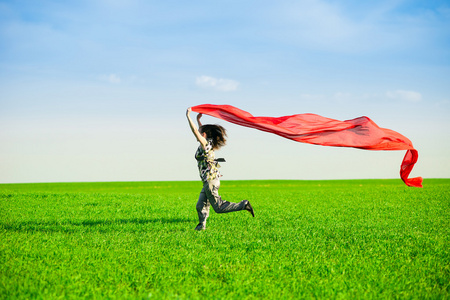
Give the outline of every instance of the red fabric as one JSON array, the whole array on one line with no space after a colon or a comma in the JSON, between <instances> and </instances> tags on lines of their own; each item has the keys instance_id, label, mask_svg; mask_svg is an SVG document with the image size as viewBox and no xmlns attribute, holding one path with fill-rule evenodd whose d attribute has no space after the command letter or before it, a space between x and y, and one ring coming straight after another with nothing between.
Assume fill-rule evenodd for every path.
<instances>
[{"instance_id":1,"label":"red fabric","mask_svg":"<svg viewBox=\"0 0 450 300\"><path fill-rule=\"evenodd\" d=\"M193 111L219 118L232 123L276 134L286 138L300 142L326 146L349 147L371 150L407 150L400 169L400 176L407 186L422 187L422 177L408 178L411 171L418 158L418 152L414 148L410 140L404 136L390 129L381 128L367 117L361 117L350 120L342 121L332 119L313 114L300 114L288 116L276 117L254 117L249 113L229 105L219 105L205 104L192 107Z\"/></svg>"}]
</instances>

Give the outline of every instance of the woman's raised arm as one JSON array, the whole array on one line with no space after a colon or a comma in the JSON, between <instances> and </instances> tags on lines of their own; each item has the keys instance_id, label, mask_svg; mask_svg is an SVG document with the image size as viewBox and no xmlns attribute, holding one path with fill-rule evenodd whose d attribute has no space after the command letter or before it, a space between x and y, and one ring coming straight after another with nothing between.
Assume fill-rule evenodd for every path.
<instances>
[{"instance_id":1,"label":"woman's raised arm","mask_svg":"<svg viewBox=\"0 0 450 300\"><path fill-rule=\"evenodd\" d=\"M196 126L192 120L190 116L191 108L189 107L186 112L186 115L191 129L193 133L196 138L200 143L201 144L203 149L204 149L207 143L207 141L205 137L199 132ZM200 124L201 124L199 120L200 119L198 116L197 120L199 123Z\"/></svg>"},{"instance_id":2,"label":"woman's raised arm","mask_svg":"<svg viewBox=\"0 0 450 300\"><path fill-rule=\"evenodd\" d=\"M203 114L201 113L200 112L197 116L197 121L199 128L203 125L202 124L200 120Z\"/></svg>"}]
</instances>

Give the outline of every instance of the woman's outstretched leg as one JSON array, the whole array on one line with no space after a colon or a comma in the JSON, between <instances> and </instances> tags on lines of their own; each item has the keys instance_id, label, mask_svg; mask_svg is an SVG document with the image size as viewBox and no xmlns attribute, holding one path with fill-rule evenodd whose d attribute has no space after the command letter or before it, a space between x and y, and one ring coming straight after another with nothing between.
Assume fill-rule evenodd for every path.
<instances>
[{"instance_id":1,"label":"woman's outstretched leg","mask_svg":"<svg viewBox=\"0 0 450 300\"><path fill-rule=\"evenodd\" d=\"M205 192L206 196L213 208L216 213L225 213L243 210L249 210L254 217L253 210L248 200L243 200L238 203L235 203L223 200L218 193L220 186L220 180L216 179L206 183L205 182L203 190Z\"/></svg>"}]
</instances>

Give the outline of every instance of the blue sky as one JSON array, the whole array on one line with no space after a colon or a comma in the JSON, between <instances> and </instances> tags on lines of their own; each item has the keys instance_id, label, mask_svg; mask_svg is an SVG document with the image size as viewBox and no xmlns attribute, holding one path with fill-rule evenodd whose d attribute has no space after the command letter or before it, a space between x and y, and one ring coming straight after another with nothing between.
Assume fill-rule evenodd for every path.
<instances>
[{"instance_id":1,"label":"blue sky","mask_svg":"<svg viewBox=\"0 0 450 300\"><path fill-rule=\"evenodd\" d=\"M198 180L198 174L193 157L197 144L189 130L185 117L186 107L204 103L234 105L255 115L276 116L304 113L314 113L341 120L367 115L380 126L398 131L409 138L419 152L419 161L411 175L429 178L450 177L450 6L448 1L177 1L102 0L80 1L0 1L0 182ZM297 143L276 136L205 117L203 122L220 123L228 129L229 143L216 154L228 158L222 169L223 179L330 179L353 178L397 178L404 151L373 151L315 146Z\"/></svg>"}]
</instances>

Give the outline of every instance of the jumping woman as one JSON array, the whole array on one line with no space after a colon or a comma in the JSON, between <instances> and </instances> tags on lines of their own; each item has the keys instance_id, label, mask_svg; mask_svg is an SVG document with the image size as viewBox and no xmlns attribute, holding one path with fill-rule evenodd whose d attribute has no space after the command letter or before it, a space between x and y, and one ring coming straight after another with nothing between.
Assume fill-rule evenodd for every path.
<instances>
[{"instance_id":1,"label":"jumping woman","mask_svg":"<svg viewBox=\"0 0 450 300\"><path fill-rule=\"evenodd\" d=\"M203 114L198 114L197 119L199 128L197 128L190 116L191 108L188 108L186 114L190 127L197 140L200 144L195 154L198 165L199 172L203 185L196 207L199 219L199 223L194 230L202 230L206 229L206 221L209 215L210 204L216 213L225 213L244 210L249 211L254 218L254 211L248 200L243 200L238 203L225 201L219 196L218 192L220 185L220 177L218 161L216 160L214 151L225 145L226 141L226 131L221 125L202 125L200 119Z\"/></svg>"}]
</instances>

